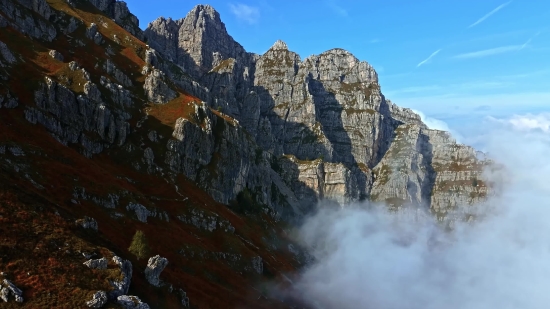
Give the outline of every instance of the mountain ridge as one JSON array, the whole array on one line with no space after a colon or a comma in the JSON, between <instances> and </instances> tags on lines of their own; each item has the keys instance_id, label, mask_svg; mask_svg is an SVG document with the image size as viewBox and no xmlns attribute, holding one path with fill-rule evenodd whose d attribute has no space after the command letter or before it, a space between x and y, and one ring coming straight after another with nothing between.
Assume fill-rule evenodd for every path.
<instances>
[{"instance_id":1,"label":"mountain ridge","mask_svg":"<svg viewBox=\"0 0 550 309\"><path fill-rule=\"evenodd\" d=\"M278 41L263 55L248 53L228 34L218 14L212 19L200 11L205 7L198 5L184 19L180 20L181 26L177 37L171 36L172 46L180 46L181 53L188 53L187 61L178 63L183 67L193 67L194 77L207 87L214 100L202 97L211 107L223 109L224 113L238 120L247 131L257 135L256 143L276 156L287 154L294 155L301 160L323 157L326 162L349 164L363 164L371 171L382 159L400 122L417 125L421 130L415 130L426 140L432 139L452 145L457 143L450 137L445 138L435 137L442 134L427 128L418 115L408 109L400 108L385 98L381 92L376 72L367 62L361 61L344 49L336 48L303 59L297 54L289 50L284 41ZM341 173L352 172L354 180L343 180L343 185L351 188L346 189L340 188L338 194L352 196L339 201L358 200L370 193L369 183L373 182L367 174L352 170L348 167L339 168ZM430 192L423 193L424 198L413 198L407 192L399 194L376 194L383 200L395 198L408 202L431 204ZM163 30L154 20L145 31L145 36L154 47L156 40L167 40L162 36ZM423 185L414 180L418 191L432 191L438 176L430 175L434 179ZM377 134L369 138L375 142L364 143L364 137L370 133L361 131L360 127L379 127ZM322 143L303 145L304 135L312 139L325 139ZM478 161L473 155L473 148L461 154L469 159L471 163ZM192 25L200 25L198 33L201 39L197 40L197 33L191 30ZM343 127L355 127L354 132L360 132L356 135ZM401 186L407 186L408 180L399 180ZM261 124L264 134L256 134ZM367 114L376 115L366 121ZM223 39L207 40L205 36L209 38L214 37ZM251 98L250 93L255 94L259 99ZM370 154L361 153L365 147ZM438 182L449 182L448 178L442 179ZM425 178L422 174L410 177ZM346 131L343 135L333 130ZM434 209L440 209L441 205L435 205ZM284 136L278 140L274 135ZM310 194L309 199L318 200ZM165 54L161 47L158 52ZM347 146L341 143L347 140Z\"/></svg>"},{"instance_id":2,"label":"mountain ridge","mask_svg":"<svg viewBox=\"0 0 550 309\"><path fill-rule=\"evenodd\" d=\"M448 133L428 129L412 111L398 107L382 95L374 68L339 48L302 59L279 41L263 55L250 54L228 34L218 13L210 6L198 6L180 21L159 19L143 32L124 2L111 0L0 0L0 153L0 217L2 234L10 236L0 240L0 275L23 290L24 305L30 308L81 307L89 301L111 308L122 307L135 294L152 308L251 306L257 308L287 308L301 304L293 294L289 278L311 262L311 256L287 234L322 201L343 206L365 200L382 203L395 210L410 204L449 221L469 218L468 210L453 216L458 205L479 203L490 192L480 175L487 162L477 159L473 148L457 144ZM155 266L132 255L127 248L136 230L143 230L154 252L170 262L160 275L161 287L151 286L141 270ZM274 284L289 291L290 298L264 291L265 286ZM92 269L82 264L97 265L92 259L106 258L108 269ZM113 290L129 294L113 296Z\"/></svg>"}]
</instances>

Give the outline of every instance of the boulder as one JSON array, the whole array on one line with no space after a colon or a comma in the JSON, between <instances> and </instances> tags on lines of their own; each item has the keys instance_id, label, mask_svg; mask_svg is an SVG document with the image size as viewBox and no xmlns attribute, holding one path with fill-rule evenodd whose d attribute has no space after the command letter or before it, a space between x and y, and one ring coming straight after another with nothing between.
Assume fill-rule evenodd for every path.
<instances>
[{"instance_id":1,"label":"boulder","mask_svg":"<svg viewBox=\"0 0 550 309\"><path fill-rule=\"evenodd\" d=\"M126 208L129 211L134 211L138 220L142 222L146 223L149 216L152 216L152 212L151 212L144 206L140 204L136 203L129 203Z\"/></svg>"},{"instance_id":2,"label":"boulder","mask_svg":"<svg viewBox=\"0 0 550 309\"><path fill-rule=\"evenodd\" d=\"M156 256L149 258L147 266L145 270L145 275L148 282L152 285L158 287L162 284L160 284L160 280L159 278L160 274L167 265L169 261L165 258L161 257L157 254Z\"/></svg>"},{"instance_id":3,"label":"boulder","mask_svg":"<svg viewBox=\"0 0 550 309\"><path fill-rule=\"evenodd\" d=\"M125 309L150 309L149 305L145 303L142 302L139 297L135 296L124 295L117 297L117 303L123 307Z\"/></svg>"},{"instance_id":4,"label":"boulder","mask_svg":"<svg viewBox=\"0 0 550 309\"><path fill-rule=\"evenodd\" d=\"M111 284L115 289L109 293L109 298L115 299L120 296L127 294L128 290L130 286L132 275L132 263L117 256L114 256L112 259L114 263L118 265L122 274L122 279L116 280L111 281Z\"/></svg>"},{"instance_id":5,"label":"boulder","mask_svg":"<svg viewBox=\"0 0 550 309\"><path fill-rule=\"evenodd\" d=\"M17 60L6 44L0 41L0 55L5 63L10 64L14 64ZM0 61L0 67L2 62L3 61Z\"/></svg>"},{"instance_id":6,"label":"boulder","mask_svg":"<svg viewBox=\"0 0 550 309\"><path fill-rule=\"evenodd\" d=\"M75 223L76 224L84 228L85 229L91 229L95 231L98 231L98 225L97 221L93 218L85 216L83 219L76 220Z\"/></svg>"},{"instance_id":7,"label":"boulder","mask_svg":"<svg viewBox=\"0 0 550 309\"><path fill-rule=\"evenodd\" d=\"M98 291L92 295L92 300L88 301L86 301L86 305L90 308L95 308L93 309L102 308L107 302L107 293L104 291Z\"/></svg>"},{"instance_id":8,"label":"boulder","mask_svg":"<svg viewBox=\"0 0 550 309\"><path fill-rule=\"evenodd\" d=\"M50 50L49 55L54 59L59 61L63 61L64 59L63 55L57 51L55 50Z\"/></svg>"},{"instance_id":9,"label":"boulder","mask_svg":"<svg viewBox=\"0 0 550 309\"><path fill-rule=\"evenodd\" d=\"M10 281L6 279L4 279L1 286L0 287L0 298L5 301L3 302L7 302L9 301L9 297L10 293L14 297L16 302L22 303L24 299L23 299L22 295L23 293L21 289L20 289L14 284Z\"/></svg>"}]
</instances>

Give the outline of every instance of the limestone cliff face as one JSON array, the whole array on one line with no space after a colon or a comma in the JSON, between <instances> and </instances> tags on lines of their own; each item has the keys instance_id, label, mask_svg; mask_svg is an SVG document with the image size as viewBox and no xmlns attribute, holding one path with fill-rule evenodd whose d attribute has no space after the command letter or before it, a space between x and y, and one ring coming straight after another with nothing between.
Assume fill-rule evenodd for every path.
<instances>
[{"instance_id":1,"label":"limestone cliff face","mask_svg":"<svg viewBox=\"0 0 550 309\"><path fill-rule=\"evenodd\" d=\"M197 79L216 66L223 60L230 58L239 59L242 65L243 60L249 60L253 55L246 52L243 47L232 39L228 34L218 12L208 5L198 5L182 19L176 20L160 18L150 23L144 33L153 48L163 52L167 59L183 67L189 75Z\"/></svg>"},{"instance_id":2,"label":"limestone cliff face","mask_svg":"<svg viewBox=\"0 0 550 309\"><path fill-rule=\"evenodd\" d=\"M63 59L74 57L51 50L49 54L58 69L55 78L46 77L33 89L34 105L25 107L25 118L32 123L44 126L57 140L66 145L78 145L80 152L89 157L107 151L128 157L127 162L137 169L172 179L182 173L220 202L228 204L245 196L276 218L298 219L320 200L330 200L343 205L365 199L384 202L393 207L409 204L430 208L442 216L457 205L477 203L488 193L480 173L485 163L477 159L473 149L456 143L447 133L428 129L418 116L409 109L398 107L383 96L375 68L342 49L334 49L303 59L279 40L263 55L249 53L228 34L218 12L208 5L198 5L184 18L177 20L160 18L152 22L144 32L138 28L139 22L123 2L111 0L89 0L90 3L135 37L111 35L105 20L87 24L74 17L52 9L45 1L30 1L4 1L0 4L6 18L0 16L0 27L10 27L37 39L49 42L71 33L85 33L85 38L74 39L79 47L88 44L102 50L107 59L84 65ZM19 61L5 45L0 44L0 74ZM7 91L0 92L0 106L17 107L17 99ZM118 62L116 52L135 50L132 64ZM23 9L33 11L38 15L31 19L21 13ZM160 124L163 134L158 133L152 126ZM135 38L148 42L132 43Z\"/></svg>"},{"instance_id":3,"label":"limestone cliff face","mask_svg":"<svg viewBox=\"0 0 550 309\"><path fill-rule=\"evenodd\" d=\"M208 90L208 95L196 95L212 107L239 121L239 125L250 135L249 143L253 143L278 160L276 171L301 203L311 204L325 198L344 204L367 198L397 206L412 204L430 207L435 212L443 214L457 205L476 203L487 194L487 189L479 179L483 163L476 158L473 149L456 143L447 133L428 129L418 116L409 109L401 108L386 99L381 92L377 74L373 67L343 49L334 49L302 60L299 55L289 50L284 42L278 41L263 55L248 54L226 31L218 13L209 6L196 6L185 18L176 21L161 18L151 23L145 32L148 41L160 54L176 63ZM234 190L245 187L244 182L238 182ZM235 141L234 147L242 146L242 142ZM227 154L222 151L218 156L223 157Z\"/></svg>"},{"instance_id":4,"label":"limestone cliff face","mask_svg":"<svg viewBox=\"0 0 550 309\"><path fill-rule=\"evenodd\" d=\"M194 113L190 120L183 118L178 118L173 135L174 139L170 140L167 145L168 151L166 162L172 170L185 175L207 191L213 198L223 203L228 204L242 192L250 192L254 201L268 207L273 217L293 221L305 214L307 205L299 202L293 191L286 186L279 175L271 168L272 155L258 147L245 130L239 126L237 121L227 121L220 113L215 113L204 106L196 106Z\"/></svg>"},{"instance_id":5,"label":"limestone cliff face","mask_svg":"<svg viewBox=\"0 0 550 309\"><path fill-rule=\"evenodd\" d=\"M128 8L126 3L124 1L110 0L87 0L94 6L101 11L105 13L121 26L127 31L139 39L143 39L143 34L139 26L139 21L135 15L131 14ZM69 0L67 2L71 3L71 1Z\"/></svg>"}]
</instances>

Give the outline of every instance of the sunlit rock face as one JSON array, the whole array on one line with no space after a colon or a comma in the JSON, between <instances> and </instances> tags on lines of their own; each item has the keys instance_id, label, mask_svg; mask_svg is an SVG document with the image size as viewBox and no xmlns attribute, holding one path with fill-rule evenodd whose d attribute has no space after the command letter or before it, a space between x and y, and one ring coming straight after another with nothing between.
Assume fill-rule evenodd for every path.
<instances>
[{"instance_id":1,"label":"sunlit rock face","mask_svg":"<svg viewBox=\"0 0 550 309\"><path fill-rule=\"evenodd\" d=\"M445 132L428 129L419 116L409 109L399 107L385 98L381 91L376 70L366 62L361 61L346 50L334 49L302 59L282 41L278 41L262 55L247 53L227 32L219 14L212 7L198 5L185 18L178 20L160 18L149 24L145 34L151 45L163 56L176 63L208 90L208 95L202 98L208 105L239 121L254 145L267 152L272 160L277 160L275 171L292 194L291 200L298 199L303 204L312 205L322 199L330 199L342 205L367 198L398 208L406 204L420 205L442 214L458 205L476 203L486 195L487 189L480 178L483 163L477 159L472 148L458 144ZM225 202L245 187L249 189L259 188L259 195L272 195L264 186L251 185L241 180L235 186L211 192ZM254 170L266 174L262 168L250 169L255 163L245 159L246 164L234 174L242 175ZM249 138L244 144L229 135L225 141L241 149L250 149ZM218 152L221 159L230 156L231 150ZM193 170L199 168L196 162L183 170ZM188 134L195 134L193 129L187 129ZM210 162L209 156L201 156Z\"/></svg>"},{"instance_id":2,"label":"sunlit rock face","mask_svg":"<svg viewBox=\"0 0 550 309\"><path fill-rule=\"evenodd\" d=\"M478 160L472 148L457 144L446 132L430 130L412 110L398 107L383 96L375 69L346 50L337 48L303 59L279 39L262 55L249 53L228 34L219 14L209 5L198 5L180 20L160 18L150 23L145 31L134 29L137 23L124 5L111 1L92 1L95 6L137 37L146 39L148 45L141 52L143 82L139 85L131 81L130 74L109 59L96 67L105 75L93 76L74 61L69 63L73 84L61 83L46 76L34 93L35 107L25 108L25 116L29 122L42 125L62 144L79 144L88 158L115 147L125 147L130 154L138 150L126 144L128 136L147 119L148 113L132 129L130 109L135 109L141 99L156 105L169 105L180 100L183 91L194 98L186 113L173 120L171 138L162 142L163 147L146 147L140 150L140 160L132 165L149 173L182 173L218 201L227 204L245 195L275 218L299 219L321 200L330 200L342 205L369 199L397 208L409 204L427 208L442 215L459 205L477 203L487 195L487 189L480 176L484 163ZM0 44L1 66L10 66L18 61L6 46ZM95 42L98 25L86 25L86 36L97 44L108 44L102 39ZM8 93L0 96L0 107L17 106L17 99ZM58 34L45 28L37 35L45 39ZM52 52L51 57L63 62L62 56ZM48 10L37 8L39 14L48 15ZM114 37L108 39L117 42L124 38Z\"/></svg>"}]
</instances>

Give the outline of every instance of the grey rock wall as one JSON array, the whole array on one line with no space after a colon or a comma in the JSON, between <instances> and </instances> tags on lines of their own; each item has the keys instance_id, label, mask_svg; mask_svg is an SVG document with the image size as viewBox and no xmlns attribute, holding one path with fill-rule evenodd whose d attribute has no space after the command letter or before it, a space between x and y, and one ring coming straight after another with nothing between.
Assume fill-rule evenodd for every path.
<instances>
[{"instance_id":1,"label":"grey rock wall","mask_svg":"<svg viewBox=\"0 0 550 309\"><path fill-rule=\"evenodd\" d=\"M240 190L257 186L247 179L254 171L249 164L241 164L252 160L219 160L231 156L232 148L249 149L257 145L277 161L280 167L276 172L303 207L327 198L342 204L369 198L398 207L407 204L428 207L439 214L460 204L479 202L487 192L487 188L480 184L474 189L464 185L480 176L480 167L484 164L470 155L470 149L428 128L412 110L400 107L383 97L375 68L342 49L335 49L303 59L279 40L263 55L248 54L227 32L219 14L210 7L198 5L185 18L178 20L160 18L150 24L144 34L159 55L177 64L208 90L208 94L191 92L205 101L207 105L235 119L251 138L245 141L235 134L225 135L220 141L211 133L216 123L208 124L199 129L186 119L180 120L173 135L185 145L175 149L176 142L168 146L182 157L175 166L196 181L218 200L225 203ZM231 179L234 185L228 187L221 184L220 179ZM204 166L215 169L218 173L204 173ZM463 172L451 167L457 164L468 170ZM202 140L201 144L193 144L190 140ZM447 190L451 182L455 184L452 190Z\"/></svg>"}]
</instances>

